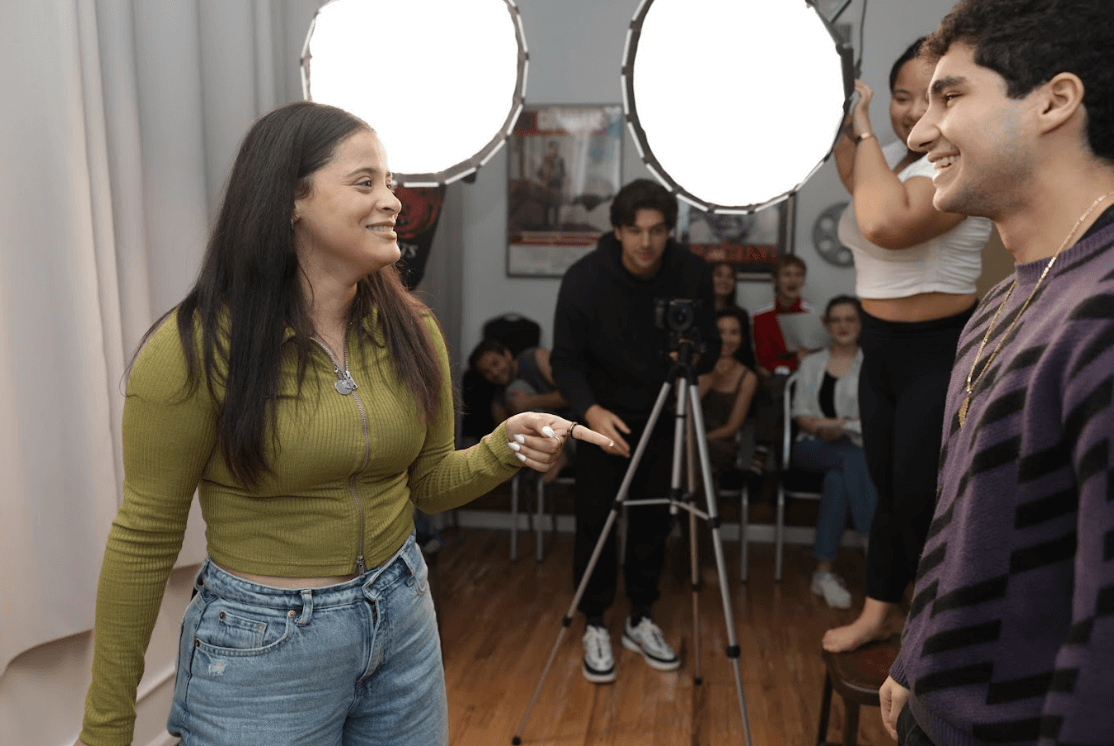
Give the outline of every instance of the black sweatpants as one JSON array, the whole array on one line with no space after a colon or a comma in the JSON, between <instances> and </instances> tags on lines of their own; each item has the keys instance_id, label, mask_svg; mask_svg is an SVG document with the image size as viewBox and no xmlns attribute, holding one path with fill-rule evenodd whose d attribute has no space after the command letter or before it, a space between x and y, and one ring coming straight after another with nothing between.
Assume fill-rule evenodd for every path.
<instances>
[{"instance_id":1,"label":"black sweatpants","mask_svg":"<svg viewBox=\"0 0 1114 746\"><path fill-rule=\"evenodd\" d=\"M859 397L865 455L879 497L871 527L867 561L867 595L875 600L897 603L913 579L935 508L939 454L942 440L945 401L960 334L973 313L974 307L960 314L932 321L907 323L884 321L863 312L860 343L865 355L859 379Z\"/></svg>"},{"instance_id":2,"label":"black sweatpants","mask_svg":"<svg viewBox=\"0 0 1114 746\"><path fill-rule=\"evenodd\" d=\"M576 527L574 551L574 588L579 585L630 463L631 459L609 454L593 444L580 443L577 452L575 495ZM632 608L648 608L659 598L659 582L664 559L664 545L672 526L668 505L631 506L627 510L627 535L624 568L625 591ZM669 493L672 462L674 416L669 411L662 411L629 489L626 500L667 497ZM617 584L616 522L613 526L578 607L589 619L601 616L614 602ZM646 423L622 416L632 433L623 437L631 447L632 458Z\"/></svg>"}]
</instances>

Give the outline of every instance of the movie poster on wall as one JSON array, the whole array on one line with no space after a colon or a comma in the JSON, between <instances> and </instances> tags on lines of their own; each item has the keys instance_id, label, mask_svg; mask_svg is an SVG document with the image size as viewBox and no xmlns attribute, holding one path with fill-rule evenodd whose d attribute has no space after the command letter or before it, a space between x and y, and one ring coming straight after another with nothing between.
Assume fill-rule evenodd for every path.
<instances>
[{"instance_id":1,"label":"movie poster on wall","mask_svg":"<svg viewBox=\"0 0 1114 746\"><path fill-rule=\"evenodd\" d=\"M508 209L508 248L506 270L509 276L532 277L561 277L570 265L595 248L600 234L610 229L610 206L612 197L620 189L622 107L617 105L603 106L549 106L524 109L509 140Z\"/></svg>"},{"instance_id":2,"label":"movie poster on wall","mask_svg":"<svg viewBox=\"0 0 1114 746\"><path fill-rule=\"evenodd\" d=\"M704 212L680 200L676 233L680 241L689 245L691 251L711 263L725 261L731 264L739 280L769 280L778 257L792 252L789 238L788 223L794 196L775 205L749 214L724 214Z\"/></svg>"}]
</instances>

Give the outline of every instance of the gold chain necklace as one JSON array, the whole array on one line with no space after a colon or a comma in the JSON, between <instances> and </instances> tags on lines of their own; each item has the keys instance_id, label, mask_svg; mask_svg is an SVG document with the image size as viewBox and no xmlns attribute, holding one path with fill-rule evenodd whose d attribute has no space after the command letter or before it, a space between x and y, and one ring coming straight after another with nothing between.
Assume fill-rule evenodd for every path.
<instances>
[{"instance_id":1,"label":"gold chain necklace","mask_svg":"<svg viewBox=\"0 0 1114 746\"><path fill-rule=\"evenodd\" d=\"M1114 192L1107 192L1096 199L1079 218L1051 258L1039 277L1033 289L987 359L977 378L973 377L980 358L991 336L999 316L1009 300L1017 284L1016 272L1011 285L988 326L966 379L965 394L958 413L959 424L961 429L965 424L974 389L982 379L1012 331L1029 305L1060 254L1068 245L1081 225L1103 201L1114 195Z\"/></svg>"}]
</instances>

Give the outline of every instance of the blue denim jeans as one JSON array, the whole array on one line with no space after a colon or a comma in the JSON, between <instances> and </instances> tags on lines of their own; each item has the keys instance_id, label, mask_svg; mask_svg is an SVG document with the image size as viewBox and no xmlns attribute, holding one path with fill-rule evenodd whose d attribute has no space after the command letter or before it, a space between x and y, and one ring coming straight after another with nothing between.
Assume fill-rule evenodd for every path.
<instances>
[{"instance_id":1,"label":"blue denim jeans","mask_svg":"<svg viewBox=\"0 0 1114 746\"><path fill-rule=\"evenodd\" d=\"M183 746L374 746L390 744L448 744L447 703L439 637L424 559L412 535L392 558L379 567L343 584L302 590L281 589L234 577L207 560L195 580L196 594L184 615L174 696L167 730L181 737Z\"/></svg>"},{"instance_id":2,"label":"blue denim jeans","mask_svg":"<svg viewBox=\"0 0 1114 746\"><path fill-rule=\"evenodd\" d=\"M836 557L841 536L847 521L849 509L855 530L864 533L869 532L877 500L877 494L870 476L863 449L845 438L829 443L817 438L807 437L794 443L791 463L795 469L824 474L821 502L814 545L814 556L820 560L831 561Z\"/></svg>"}]
</instances>

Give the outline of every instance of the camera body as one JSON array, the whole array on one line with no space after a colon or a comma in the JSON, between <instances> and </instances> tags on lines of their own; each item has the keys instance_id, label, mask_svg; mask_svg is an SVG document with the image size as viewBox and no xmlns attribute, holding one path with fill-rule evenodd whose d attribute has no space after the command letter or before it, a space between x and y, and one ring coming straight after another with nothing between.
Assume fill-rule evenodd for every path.
<instances>
[{"instance_id":1,"label":"camera body","mask_svg":"<svg viewBox=\"0 0 1114 746\"><path fill-rule=\"evenodd\" d=\"M695 321L696 308L700 304L699 300L674 298L676 299L655 299L655 323L658 328L673 333L683 333L691 329Z\"/></svg>"},{"instance_id":2,"label":"camera body","mask_svg":"<svg viewBox=\"0 0 1114 746\"><path fill-rule=\"evenodd\" d=\"M655 321L657 328L668 332L668 345L665 352L681 351L687 348L690 352L703 353L705 346L701 343L699 328L695 326L697 308L703 304L699 299L674 298L670 299L660 298L655 300Z\"/></svg>"}]
</instances>

